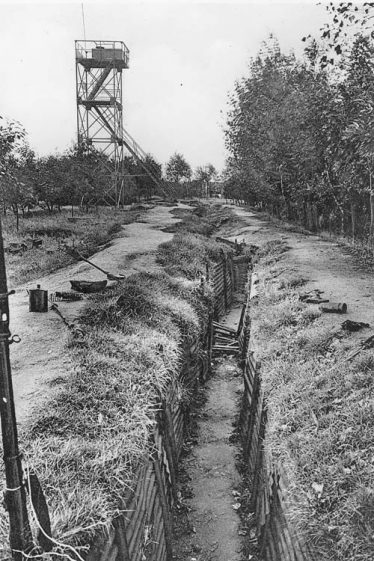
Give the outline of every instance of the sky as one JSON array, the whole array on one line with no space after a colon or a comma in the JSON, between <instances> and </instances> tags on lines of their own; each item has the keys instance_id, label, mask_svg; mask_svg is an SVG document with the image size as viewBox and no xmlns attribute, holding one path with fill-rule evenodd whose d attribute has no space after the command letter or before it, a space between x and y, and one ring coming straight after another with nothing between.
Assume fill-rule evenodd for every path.
<instances>
[{"instance_id":1,"label":"sky","mask_svg":"<svg viewBox=\"0 0 374 561\"><path fill-rule=\"evenodd\" d=\"M123 73L124 126L143 148L163 164L176 152L182 153L192 167L212 163L219 170L223 169L225 158L224 135L229 93L233 90L235 81L248 73L248 63L271 33L277 37L283 50L301 53L303 45L301 38L309 33L317 35L327 15L324 7L313 2L302 0L285 3L275 0L256 3L249 0L238 2L223 1L207 2L173 0L168 2L124 0L115 3L88 1L83 4L86 39L123 40L130 50L130 68ZM7 3L0 1L0 114L19 121L26 129L31 147L40 155L61 152L76 142L76 115L74 39L84 39L82 8L80 1L37 3L27 1Z\"/></svg>"}]
</instances>

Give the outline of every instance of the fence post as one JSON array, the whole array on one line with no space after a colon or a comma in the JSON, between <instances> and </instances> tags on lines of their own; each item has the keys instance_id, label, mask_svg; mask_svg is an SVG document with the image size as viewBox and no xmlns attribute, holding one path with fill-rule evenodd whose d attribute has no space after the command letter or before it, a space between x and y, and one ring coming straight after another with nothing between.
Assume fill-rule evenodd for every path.
<instances>
[{"instance_id":1,"label":"fence post","mask_svg":"<svg viewBox=\"0 0 374 561\"><path fill-rule=\"evenodd\" d=\"M170 407L165 400L162 403L162 418L164 442L165 449L169 465L172 493L174 500L177 501L177 485L176 481L178 470L178 457L173 424L171 414Z\"/></svg>"},{"instance_id":2,"label":"fence post","mask_svg":"<svg viewBox=\"0 0 374 561\"><path fill-rule=\"evenodd\" d=\"M115 540L118 548L117 561L131 561L129 551L126 534L125 522L122 516L121 518L116 519L115 524Z\"/></svg>"},{"instance_id":3,"label":"fence post","mask_svg":"<svg viewBox=\"0 0 374 561\"><path fill-rule=\"evenodd\" d=\"M224 299L225 311L227 311L228 307L227 283L227 261L224 253L222 249L221 254L222 252L222 257L223 277L223 293Z\"/></svg>"}]
</instances>

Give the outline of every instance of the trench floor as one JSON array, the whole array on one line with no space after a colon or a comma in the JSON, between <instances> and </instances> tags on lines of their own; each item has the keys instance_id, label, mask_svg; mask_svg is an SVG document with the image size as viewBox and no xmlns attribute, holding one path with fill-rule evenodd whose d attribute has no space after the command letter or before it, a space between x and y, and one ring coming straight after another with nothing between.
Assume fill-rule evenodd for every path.
<instances>
[{"instance_id":1,"label":"trench floor","mask_svg":"<svg viewBox=\"0 0 374 561\"><path fill-rule=\"evenodd\" d=\"M180 561L239 561L243 560L239 518L241 477L236 466L240 451L234 437L235 425L239 410L239 402L242 391L242 377L236 358L224 356L214 360L212 376L200 393L197 406L191 414L193 418L191 436L186 440L185 452L180 469L180 504L175 517L175 529L174 558ZM241 306L237 305L222 321L228 326L236 328L240 317Z\"/></svg>"}]
</instances>

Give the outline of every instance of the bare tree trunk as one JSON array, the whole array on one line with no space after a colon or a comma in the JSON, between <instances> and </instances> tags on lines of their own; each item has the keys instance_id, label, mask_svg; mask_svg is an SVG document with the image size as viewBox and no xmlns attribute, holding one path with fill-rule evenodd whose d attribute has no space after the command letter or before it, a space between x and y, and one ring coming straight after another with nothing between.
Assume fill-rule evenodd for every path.
<instances>
[{"instance_id":1,"label":"bare tree trunk","mask_svg":"<svg viewBox=\"0 0 374 561\"><path fill-rule=\"evenodd\" d=\"M334 201L335 199L336 206L340 213L340 235L344 237L345 231L344 232L345 219L344 206L340 203L338 201L335 196L336 195L333 195Z\"/></svg>"},{"instance_id":2,"label":"bare tree trunk","mask_svg":"<svg viewBox=\"0 0 374 561\"><path fill-rule=\"evenodd\" d=\"M372 244L373 237L374 231L374 195L372 187L372 175L370 171L369 175L369 179L370 197L370 243Z\"/></svg>"},{"instance_id":3,"label":"bare tree trunk","mask_svg":"<svg viewBox=\"0 0 374 561\"><path fill-rule=\"evenodd\" d=\"M352 236L353 242L355 242L356 228L356 208L355 204L353 200L352 199L350 204L351 208L351 224Z\"/></svg>"},{"instance_id":4,"label":"bare tree trunk","mask_svg":"<svg viewBox=\"0 0 374 561\"><path fill-rule=\"evenodd\" d=\"M289 218L289 209L287 201L284 190L283 177L282 171L282 166L279 166L280 182L282 198L283 198L283 202L287 221Z\"/></svg>"},{"instance_id":5,"label":"bare tree trunk","mask_svg":"<svg viewBox=\"0 0 374 561\"><path fill-rule=\"evenodd\" d=\"M18 233L19 229L19 213L18 206L16 203L13 207L13 211L16 219L16 230Z\"/></svg>"},{"instance_id":6,"label":"bare tree trunk","mask_svg":"<svg viewBox=\"0 0 374 561\"><path fill-rule=\"evenodd\" d=\"M313 229L313 219L312 206L310 201L307 201L306 206L307 227L308 230L312 231Z\"/></svg>"},{"instance_id":7,"label":"bare tree trunk","mask_svg":"<svg viewBox=\"0 0 374 561\"><path fill-rule=\"evenodd\" d=\"M313 225L313 229L312 231L318 232L318 225L319 227L318 220L318 215L317 208L316 204L312 204L312 211Z\"/></svg>"},{"instance_id":8,"label":"bare tree trunk","mask_svg":"<svg viewBox=\"0 0 374 561\"><path fill-rule=\"evenodd\" d=\"M344 210L341 206L340 210L341 214L341 223L340 233L344 238L345 231L345 227L344 229L345 222L344 218L345 218L344 214Z\"/></svg>"}]
</instances>

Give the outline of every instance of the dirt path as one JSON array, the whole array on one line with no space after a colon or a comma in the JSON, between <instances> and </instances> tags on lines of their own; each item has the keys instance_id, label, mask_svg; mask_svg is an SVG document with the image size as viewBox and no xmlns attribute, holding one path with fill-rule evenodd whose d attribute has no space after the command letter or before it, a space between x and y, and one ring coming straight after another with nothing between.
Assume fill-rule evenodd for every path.
<instances>
[{"instance_id":1,"label":"dirt path","mask_svg":"<svg viewBox=\"0 0 374 561\"><path fill-rule=\"evenodd\" d=\"M206 402L197 412L197 425L196 444L182 463L182 480L190 482L182 492L183 504L184 509L176 521L176 540L174 550L174 558L180 561L240 561L242 548L240 535L239 500L241 479L236 467L239 451L237 444L233 441L234 424L238 414L238 398L241 388L241 374L234 358L226 357L217 359L214 363L213 374L205 387ZM240 316L241 307L237 306L225 317L225 324L230 327L237 328ZM183 497L183 492L188 498Z\"/></svg>"},{"instance_id":2,"label":"dirt path","mask_svg":"<svg viewBox=\"0 0 374 561\"><path fill-rule=\"evenodd\" d=\"M15 295L10 297L10 306L11 332L21 337L21 343L10 346L13 383L15 397L17 421L21 426L32 410L45 396L53 391L53 381L68 374L72 366L65 347L69 335L69 331L57 314L51 311L47 313L29 313L28 308L28 297L27 290L39 284L50 292L71 290L69 279L104 280L105 276L97 270L84 262L79 262L18 288ZM124 226L120 237L114 240L112 244L94 255L91 260L102 268L115 274L121 273L127 276L139 270L151 271L157 268L153 253L159 244L172 238L172 234L163 232L162 229L177 222L170 212L173 208L158 206L148 211L142 218L142 222L137 222ZM86 300L73 303L58 303L59 308L69 322L75 321ZM140 255L130 261L126 258L135 253Z\"/></svg>"},{"instance_id":3,"label":"dirt path","mask_svg":"<svg viewBox=\"0 0 374 561\"><path fill-rule=\"evenodd\" d=\"M283 239L291 249L284 254L282 262L286 271L308 279L304 290L310 290L317 288L324 292L324 297L333 302L345 302L349 308L346 316L338 316L334 314L325 314L322 321L327 326L334 326L345 319L365 322L374 325L374 285L372 272L363 270L355 258L333 241L326 240L314 235L306 235L288 231L261 219L255 213L236 207L232 207L246 225L232 233L231 238L245 239L246 243L252 243L260 246L270 239Z\"/></svg>"}]
</instances>

